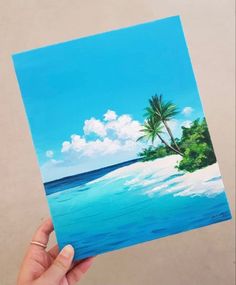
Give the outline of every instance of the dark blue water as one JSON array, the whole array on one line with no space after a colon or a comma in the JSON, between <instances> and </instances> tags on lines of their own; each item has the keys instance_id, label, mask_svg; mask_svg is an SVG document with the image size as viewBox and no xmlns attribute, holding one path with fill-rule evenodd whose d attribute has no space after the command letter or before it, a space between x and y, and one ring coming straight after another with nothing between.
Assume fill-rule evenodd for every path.
<instances>
[{"instance_id":1,"label":"dark blue water","mask_svg":"<svg viewBox=\"0 0 236 285\"><path fill-rule=\"evenodd\" d=\"M132 160L113 165L109 166L99 169L67 177L52 181L44 183L45 190L47 195L48 195L65 190L78 186L85 184L91 181L99 178L105 175L110 172L122 167L127 166L136 162L140 161L140 159L134 159Z\"/></svg>"},{"instance_id":2,"label":"dark blue water","mask_svg":"<svg viewBox=\"0 0 236 285\"><path fill-rule=\"evenodd\" d=\"M147 241L159 238L230 219L231 217L221 178L217 167L213 166L192 174L179 173L169 161L163 159L160 164L156 161L149 163L134 162L118 167L104 175L94 172L95 179L90 179L89 182L79 183L73 180L65 186L58 185L59 190L47 196L51 211L58 241L60 248L67 244L72 244L76 251L76 259L81 259ZM188 182L193 180L193 186ZM205 190L202 192L202 184ZM165 160L169 163L164 164Z\"/></svg>"}]
</instances>

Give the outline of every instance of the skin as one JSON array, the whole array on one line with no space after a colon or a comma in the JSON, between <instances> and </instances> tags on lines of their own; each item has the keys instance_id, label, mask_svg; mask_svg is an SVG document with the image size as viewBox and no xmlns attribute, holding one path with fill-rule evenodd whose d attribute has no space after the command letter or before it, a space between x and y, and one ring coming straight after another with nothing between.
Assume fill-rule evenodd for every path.
<instances>
[{"instance_id":1,"label":"skin","mask_svg":"<svg viewBox=\"0 0 236 285\"><path fill-rule=\"evenodd\" d=\"M82 277L90 267L93 261L93 258L89 258L78 262L73 262L74 252L74 248L70 245L65 246L60 253L57 244L48 251L44 248L38 245L30 244L21 266L21 268L18 277L17 285L73 285L80 281ZM48 244L50 234L54 231L52 222L49 218L41 225L35 233L32 240L37 241L46 245Z\"/></svg>"}]
</instances>

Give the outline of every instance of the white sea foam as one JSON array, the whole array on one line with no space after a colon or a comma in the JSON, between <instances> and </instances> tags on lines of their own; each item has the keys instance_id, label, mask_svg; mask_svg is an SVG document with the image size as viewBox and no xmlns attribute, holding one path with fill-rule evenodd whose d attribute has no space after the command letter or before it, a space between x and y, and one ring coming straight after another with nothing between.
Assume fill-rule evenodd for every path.
<instances>
[{"instance_id":1,"label":"white sea foam","mask_svg":"<svg viewBox=\"0 0 236 285\"><path fill-rule=\"evenodd\" d=\"M169 176L172 170L175 174L177 171L175 168L176 162L181 159L181 157L177 155L173 155L163 158L157 159L153 161L143 162L139 162L126 166L122 167L111 172L102 177L90 182L90 184L95 182L113 179L119 179L128 177L139 178L144 178L151 175L154 177L167 176Z\"/></svg>"},{"instance_id":2,"label":"white sea foam","mask_svg":"<svg viewBox=\"0 0 236 285\"><path fill-rule=\"evenodd\" d=\"M179 155L173 155L147 162L139 162L126 166L120 168L109 173L104 176L87 184L93 184L98 182L111 183L120 179L124 180L124 186L128 186L130 191L131 190L136 187L144 187L144 195L152 196L156 194L164 195L172 193L175 196L194 196L201 195L212 196L218 194L224 190L224 188L220 173L219 168L217 163L191 173L180 172L176 168L177 163L182 159Z\"/></svg>"},{"instance_id":3,"label":"white sea foam","mask_svg":"<svg viewBox=\"0 0 236 285\"><path fill-rule=\"evenodd\" d=\"M174 194L176 195L174 196L190 196L188 195L195 196L200 195L213 196L220 193L224 191L224 187L220 172L219 170L218 163L213 164L207 167L196 171L192 173L188 173L181 177L176 178L175 182L179 182L181 183L174 187L169 189L169 192L178 192ZM180 187L186 187L186 189L182 191L178 191L182 188Z\"/></svg>"},{"instance_id":4,"label":"white sea foam","mask_svg":"<svg viewBox=\"0 0 236 285\"><path fill-rule=\"evenodd\" d=\"M184 175L176 177L152 189L145 192L146 194L151 195L157 192L162 195L173 193L174 196L199 196L203 195L208 196L213 196L218 194L224 191L224 187L218 165L218 163L209 166L191 173L185 173ZM171 171L169 174L174 175Z\"/></svg>"},{"instance_id":5,"label":"white sea foam","mask_svg":"<svg viewBox=\"0 0 236 285\"><path fill-rule=\"evenodd\" d=\"M129 180L123 185L128 186L132 185L136 186L140 185L143 186L147 186L153 184L155 184L157 181L157 179L142 179L138 177L134 178L131 180Z\"/></svg>"},{"instance_id":6,"label":"white sea foam","mask_svg":"<svg viewBox=\"0 0 236 285\"><path fill-rule=\"evenodd\" d=\"M170 185L166 184L162 184L162 185L154 187L154 188L145 192L145 194L149 195L147 196L152 196L157 192L159 192L164 189L168 187Z\"/></svg>"}]
</instances>

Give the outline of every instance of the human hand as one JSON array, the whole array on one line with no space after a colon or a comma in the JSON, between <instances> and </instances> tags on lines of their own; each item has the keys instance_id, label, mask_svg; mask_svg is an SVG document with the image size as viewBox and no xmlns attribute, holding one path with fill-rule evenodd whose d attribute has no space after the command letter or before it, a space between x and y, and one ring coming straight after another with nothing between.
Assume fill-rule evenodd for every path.
<instances>
[{"instance_id":1,"label":"human hand","mask_svg":"<svg viewBox=\"0 0 236 285\"><path fill-rule=\"evenodd\" d=\"M74 251L73 246L69 245L65 246L60 253L57 245L50 249L51 250L46 251L46 247L48 243L50 234L54 231L52 222L49 218L40 226L34 235L33 240L34 244L31 243L22 264L19 274L18 278L17 285L73 285L80 280L82 276L89 268L92 263L93 258L89 258L82 261L77 262L73 263Z\"/></svg>"}]
</instances>

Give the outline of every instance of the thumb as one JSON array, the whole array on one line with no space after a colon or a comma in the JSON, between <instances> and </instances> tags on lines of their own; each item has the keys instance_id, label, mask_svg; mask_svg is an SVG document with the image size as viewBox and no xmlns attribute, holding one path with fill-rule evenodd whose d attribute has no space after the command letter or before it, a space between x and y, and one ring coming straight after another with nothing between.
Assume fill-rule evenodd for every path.
<instances>
[{"instance_id":1,"label":"thumb","mask_svg":"<svg viewBox=\"0 0 236 285\"><path fill-rule=\"evenodd\" d=\"M74 250L72 246L70 245L66 245L61 251L57 257L47 271L40 277L40 281L46 282L41 284L55 284L59 283L69 270L71 266L73 260L74 254Z\"/></svg>"}]
</instances>

